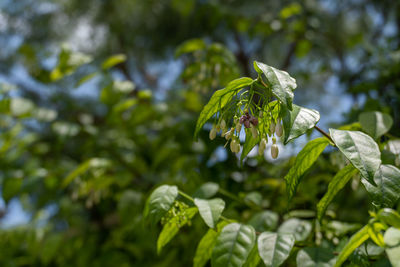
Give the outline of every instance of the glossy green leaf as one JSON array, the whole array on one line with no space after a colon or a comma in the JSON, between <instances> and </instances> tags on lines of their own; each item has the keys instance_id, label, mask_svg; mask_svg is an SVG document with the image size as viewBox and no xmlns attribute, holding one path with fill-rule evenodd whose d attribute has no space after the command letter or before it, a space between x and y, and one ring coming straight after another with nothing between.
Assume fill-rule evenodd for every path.
<instances>
[{"instance_id":1,"label":"glossy green leaf","mask_svg":"<svg viewBox=\"0 0 400 267\"><path fill-rule=\"evenodd\" d=\"M390 115L385 114L380 112L362 112L359 117L359 121L361 125L363 130L375 139L379 138L381 136L387 132L389 131L393 124L393 120Z\"/></svg>"},{"instance_id":2,"label":"glossy green leaf","mask_svg":"<svg viewBox=\"0 0 400 267\"><path fill-rule=\"evenodd\" d=\"M171 207L176 198L178 194L178 189L176 186L162 185L153 191L147 200L144 212L144 216L148 218L154 224L158 222L165 214Z\"/></svg>"},{"instance_id":3,"label":"glossy green leaf","mask_svg":"<svg viewBox=\"0 0 400 267\"><path fill-rule=\"evenodd\" d=\"M292 103L294 95L293 92L297 86L295 79L290 76L287 72L280 70L274 68L263 63L255 61L254 64L257 68L256 69L257 72L261 71L266 77L267 85L271 87L272 92L276 98L280 100L284 105L288 107L289 110L292 110Z\"/></svg>"},{"instance_id":4,"label":"glossy green leaf","mask_svg":"<svg viewBox=\"0 0 400 267\"><path fill-rule=\"evenodd\" d=\"M330 267L334 265L335 263L335 256L333 252L329 249L321 247L308 247L310 248L305 248L300 250L297 255L296 259L297 267Z\"/></svg>"},{"instance_id":5,"label":"glossy green leaf","mask_svg":"<svg viewBox=\"0 0 400 267\"><path fill-rule=\"evenodd\" d=\"M224 89L218 90L214 93L208 103L206 104L201 112L197 121L194 137L197 139L198 134L201 129L206 122L220 109L224 107L239 90L247 86L251 85L254 81L250 78L244 77L231 81Z\"/></svg>"},{"instance_id":6,"label":"glossy green leaf","mask_svg":"<svg viewBox=\"0 0 400 267\"><path fill-rule=\"evenodd\" d=\"M217 240L217 242L213 250L212 255L211 261L213 267L239 267L243 265L246 261L249 254L255 244L256 236L254 229L250 226L237 223L233 223L224 227L222 231Z\"/></svg>"},{"instance_id":7,"label":"glossy green leaf","mask_svg":"<svg viewBox=\"0 0 400 267\"><path fill-rule=\"evenodd\" d=\"M211 257L213 248L214 248L216 242L219 234L221 232L222 228L228 224L226 221L221 221L217 226L217 230L210 228L204 236L203 236L198 245L196 251L193 261L193 267L203 267Z\"/></svg>"},{"instance_id":8,"label":"glossy green leaf","mask_svg":"<svg viewBox=\"0 0 400 267\"><path fill-rule=\"evenodd\" d=\"M384 241L387 246L385 250L391 263L393 267L400 267L400 230L395 228L390 227L385 233L384 236Z\"/></svg>"},{"instance_id":9,"label":"glossy green leaf","mask_svg":"<svg viewBox=\"0 0 400 267\"><path fill-rule=\"evenodd\" d=\"M353 235L345 246L341 251L337 258L336 264L333 266L337 267L341 266L353 252L356 249L367 240L369 239L369 236L368 231L369 225L366 225L356 233Z\"/></svg>"},{"instance_id":10,"label":"glossy green leaf","mask_svg":"<svg viewBox=\"0 0 400 267\"><path fill-rule=\"evenodd\" d=\"M290 201L294 195L296 191L297 187L306 171L310 168L329 143L328 138L320 137L322 138L317 138L307 143L305 147L301 150L297 156L294 164L289 171L289 172L285 177L287 188L287 194Z\"/></svg>"},{"instance_id":11,"label":"glossy green leaf","mask_svg":"<svg viewBox=\"0 0 400 267\"><path fill-rule=\"evenodd\" d=\"M121 63L126 61L127 57L123 54L118 54L111 56L104 61L103 61L102 65L102 69L105 70L113 67Z\"/></svg>"},{"instance_id":12,"label":"glossy green leaf","mask_svg":"<svg viewBox=\"0 0 400 267\"><path fill-rule=\"evenodd\" d=\"M287 234L292 234L295 238L296 241L305 241L310 234L312 229L312 225L309 221L297 219L298 218L292 218L282 223L278 230L278 233Z\"/></svg>"},{"instance_id":13,"label":"glossy green leaf","mask_svg":"<svg viewBox=\"0 0 400 267\"><path fill-rule=\"evenodd\" d=\"M304 134L308 130L314 127L319 120L320 119L320 115L318 111L311 109L304 108L293 104L293 111L283 107L283 117L284 137L283 141L285 145L290 141Z\"/></svg>"},{"instance_id":14,"label":"glossy green leaf","mask_svg":"<svg viewBox=\"0 0 400 267\"><path fill-rule=\"evenodd\" d=\"M278 214L272 211L261 211L263 212L256 213L248 222L248 224L253 226L256 231L261 232L267 231L271 231L275 230L278 224L279 218Z\"/></svg>"},{"instance_id":15,"label":"glossy green leaf","mask_svg":"<svg viewBox=\"0 0 400 267\"><path fill-rule=\"evenodd\" d=\"M267 267L275 267L279 266L288 258L293 247L295 242L295 237L291 234L287 234L267 232L263 232L258 238L258 246L259 254Z\"/></svg>"},{"instance_id":16,"label":"glossy green leaf","mask_svg":"<svg viewBox=\"0 0 400 267\"><path fill-rule=\"evenodd\" d=\"M223 211L225 207L225 203L222 199L218 198L207 200L196 198L194 200L195 205L198 207L200 215L203 219L206 224L211 228L214 228L220 217L222 212Z\"/></svg>"},{"instance_id":17,"label":"glossy green leaf","mask_svg":"<svg viewBox=\"0 0 400 267\"><path fill-rule=\"evenodd\" d=\"M400 170L394 166L390 165L381 165L378 170L375 174L374 179L376 186L372 185L366 180L361 180L368 192L372 196L373 204L379 208L383 208L386 207L390 208L394 206L397 202L400 196Z\"/></svg>"},{"instance_id":18,"label":"glossy green leaf","mask_svg":"<svg viewBox=\"0 0 400 267\"><path fill-rule=\"evenodd\" d=\"M180 228L189 223L193 216L197 214L198 210L197 208L193 207L182 210L180 213L173 217L164 225L162 230L158 238L157 243L157 253L160 253L162 249L178 232Z\"/></svg>"},{"instance_id":19,"label":"glossy green leaf","mask_svg":"<svg viewBox=\"0 0 400 267\"><path fill-rule=\"evenodd\" d=\"M244 267L256 267L260 264L259 263L261 260L258 250L258 247L257 242L253 247L246 261L243 266Z\"/></svg>"},{"instance_id":20,"label":"glossy green leaf","mask_svg":"<svg viewBox=\"0 0 400 267\"><path fill-rule=\"evenodd\" d=\"M375 183L373 179L376 171L378 170L381 163L381 154L378 146L374 140L369 136L364 133L357 131L346 131L342 130L330 129L330 133L331 137L339 149L353 165L355 167L360 171L361 175L371 183L375 186Z\"/></svg>"},{"instance_id":21,"label":"glossy green leaf","mask_svg":"<svg viewBox=\"0 0 400 267\"><path fill-rule=\"evenodd\" d=\"M380 220L385 223L396 228L400 229L400 214L396 211L392 209L388 208L383 208L385 209L380 210L377 215Z\"/></svg>"},{"instance_id":22,"label":"glossy green leaf","mask_svg":"<svg viewBox=\"0 0 400 267\"><path fill-rule=\"evenodd\" d=\"M338 172L333 178L329 184L328 189L324 196L319 202L317 206L318 219L321 220L326 210L326 209L331 202L335 196L347 183L358 171L353 165L349 164Z\"/></svg>"}]
</instances>

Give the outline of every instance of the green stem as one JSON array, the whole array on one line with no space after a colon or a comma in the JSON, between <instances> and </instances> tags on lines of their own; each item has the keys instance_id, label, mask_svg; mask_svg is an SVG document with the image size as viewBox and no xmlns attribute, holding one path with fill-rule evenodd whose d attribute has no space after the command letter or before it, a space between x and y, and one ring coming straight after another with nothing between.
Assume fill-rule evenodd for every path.
<instances>
[{"instance_id":1,"label":"green stem","mask_svg":"<svg viewBox=\"0 0 400 267\"><path fill-rule=\"evenodd\" d=\"M179 190L178 193L183 197L192 202L194 202L194 199L185 193Z\"/></svg>"},{"instance_id":2,"label":"green stem","mask_svg":"<svg viewBox=\"0 0 400 267\"><path fill-rule=\"evenodd\" d=\"M321 129L317 126L315 124L314 128L327 138L328 138L328 139L332 144L336 144L335 143L328 133L327 133Z\"/></svg>"}]
</instances>

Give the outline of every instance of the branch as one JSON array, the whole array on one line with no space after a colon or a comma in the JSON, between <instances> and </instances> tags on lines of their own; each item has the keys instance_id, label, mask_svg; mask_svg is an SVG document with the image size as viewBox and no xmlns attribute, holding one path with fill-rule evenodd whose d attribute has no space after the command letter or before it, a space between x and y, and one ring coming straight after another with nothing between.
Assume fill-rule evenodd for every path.
<instances>
[{"instance_id":1,"label":"branch","mask_svg":"<svg viewBox=\"0 0 400 267\"><path fill-rule=\"evenodd\" d=\"M327 133L323 130L319 128L319 127L315 125L314 128L327 138L328 138L328 140L334 144L335 144L335 143L328 133Z\"/></svg>"}]
</instances>

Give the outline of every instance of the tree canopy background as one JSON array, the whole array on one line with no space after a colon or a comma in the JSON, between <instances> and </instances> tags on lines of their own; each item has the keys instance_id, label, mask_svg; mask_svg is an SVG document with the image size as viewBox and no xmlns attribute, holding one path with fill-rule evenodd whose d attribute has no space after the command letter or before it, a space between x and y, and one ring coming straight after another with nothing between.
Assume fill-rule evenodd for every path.
<instances>
[{"instance_id":1,"label":"tree canopy background","mask_svg":"<svg viewBox=\"0 0 400 267\"><path fill-rule=\"evenodd\" d=\"M293 152L299 150L302 139L284 148L279 161L250 156L241 168L235 155L225 150L223 140L209 142L207 129L201 132L199 142L192 141L197 115L212 93L234 78L255 75L251 67L254 59L288 71L298 80L295 102L322 111L321 126L356 122L361 111L380 111L392 115L394 123L389 135L399 136L400 120L400 4L396 1L321 1L157 0L117 0L111 1L89 0L2 0L0 4L0 112L0 183L2 200L0 222L6 220L13 200L21 204L29 218L27 224L2 228L0 232L0 262L2 266L88 266L190 266L198 238L205 232L205 226L195 221L192 225L196 230L179 237L158 256L155 244L158 229L143 224L142 217L144 202L150 191L160 183L174 183L192 194L207 181L219 184L219 194L229 199L226 214L245 221L264 208L283 214L291 210L315 210L315 203L326 188L325 184L337 170L343 167L343 159L333 152L325 155L311 171L313 178L304 181L290 207L287 203L283 178L287 172ZM359 224L368 218L368 197L363 187L355 180L335 200L332 209L335 219ZM398 151L388 154L388 161L398 165ZM346 196L350 191L355 199L349 203Z\"/></svg>"}]
</instances>

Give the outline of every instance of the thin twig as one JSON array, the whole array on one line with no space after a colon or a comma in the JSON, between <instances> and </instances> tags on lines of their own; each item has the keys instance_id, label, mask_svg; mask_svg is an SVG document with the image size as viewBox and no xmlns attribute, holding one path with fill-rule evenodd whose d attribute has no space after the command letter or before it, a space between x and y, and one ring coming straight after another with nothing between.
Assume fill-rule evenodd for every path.
<instances>
[{"instance_id":1,"label":"thin twig","mask_svg":"<svg viewBox=\"0 0 400 267\"><path fill-rule=\"evenodd\" d=\"M319 128L319 127L315 125L314 128L327 138L328 138L331 143L332 141L332 144L336 144L335 143L328 133L327 133L323 130Z\"/></svg>"}]
</instances>

